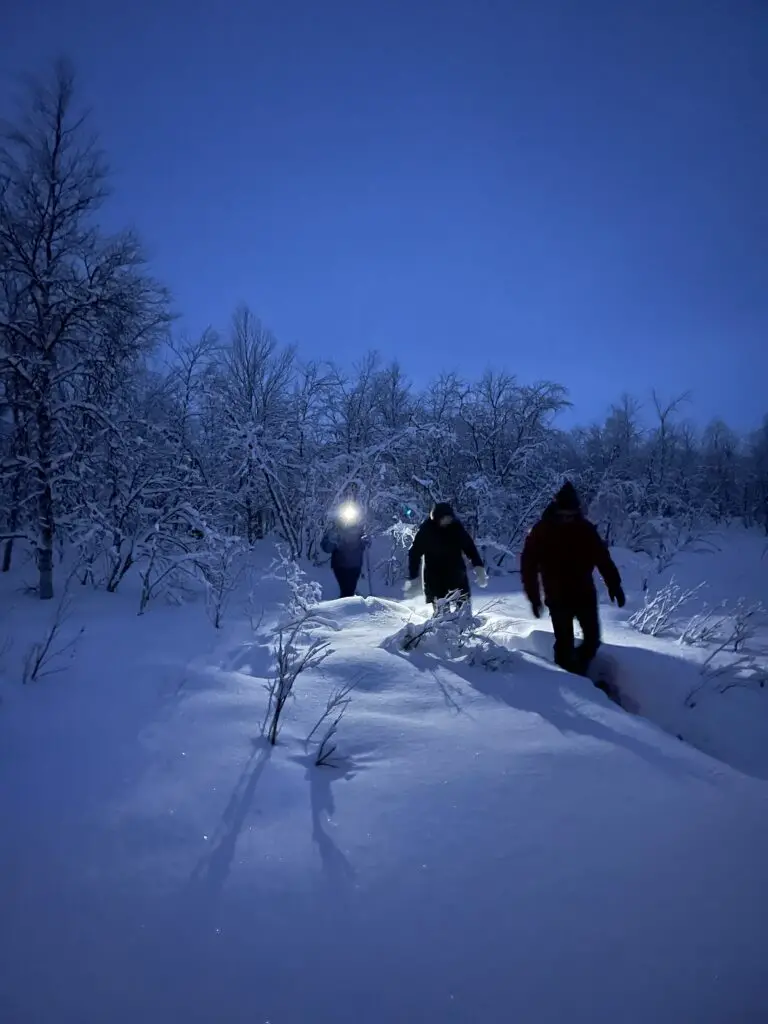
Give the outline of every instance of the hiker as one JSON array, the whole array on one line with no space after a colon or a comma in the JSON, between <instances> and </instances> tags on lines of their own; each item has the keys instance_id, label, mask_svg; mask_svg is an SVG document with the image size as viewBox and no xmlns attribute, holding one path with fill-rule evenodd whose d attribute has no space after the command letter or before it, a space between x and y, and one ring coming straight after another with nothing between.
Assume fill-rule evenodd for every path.
<instances>
[{"instance_id":1,"label":"hiker","mask_svg":"<svg viewBox=\"0 0 768 1024\"><path fill-rule=\"evenodd\" d=\"M554 631L554 663L567 670L585 676L601 644L598 598L593 577L595 567L605 582L611 600L623 609L625 600L620 574L596 528L582 513L579 497L572 483L567 480L526 538L521 557L521 571L523 588L536 618L541 616L542 604L539 580L540 576ZM583 642L575 649L574 620L578 621L583 634Z\"/></svg>"},{"instance_id":2,"label":"hiker","mask_svg":"<svg viewBox=\"0 0 768 1024\"><path fill-rule=\"evenodd\" d=\"M421 564L423 559L423 588L426 602L432 604L434 611L438 612L438 602L442 602L451 594L457 592L456 607L471 611L469 578L464 558L468 559L474 568L478 585L484 588L487 584L487 577L482 559L473 540L448 503L440 502L435 505L430 515L418 529L408 554L408 579L405 585L405 596L410 596L417 590Z\"/></svg>"},{"instance_id":3,"label":"hiker","mask_svg":"<svg viewBox=\"0 0 768 1024\"><path fill-rule=\"evenodd\" d=\"M365 551L370 546L370 538L364 532L361 512L358 506L351 502L347 502L338 509L332 523L326 530L321 541L321 547L324 552L331 555L331 567L338 585L341 598L354 597L361 573Z\"/></svg>"}]
</instances>

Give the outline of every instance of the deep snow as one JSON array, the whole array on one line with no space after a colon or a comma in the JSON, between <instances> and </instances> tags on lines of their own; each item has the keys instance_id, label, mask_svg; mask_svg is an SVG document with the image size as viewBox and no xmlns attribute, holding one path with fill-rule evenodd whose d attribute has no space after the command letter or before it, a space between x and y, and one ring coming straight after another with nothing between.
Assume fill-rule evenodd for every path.
<instances>
[{"instance_id":1,"label":"deep snow","mask_svg":"<svg viewBox=\"0 0 768 1024\"><path fill-rule=\"evenodd\" d=\"M698 676L694 652L631 632L613 609L605 609L607 635L623 684L659 725L621 711L589 684L551 667L548 625L531 619L522 597L499 579L475 601L484 625L511 652L502 672L442 657L439 643L404 654L394 640L409 620L422 620L422 603L379 598L326 602L320 634L335 650L321 670L299 678L277 747L267 748L260 737L270 660L269 633L281 595L271 582L257 590L266 612L257 636L242 608L234 605L221 631L212 630L199 600L180 608L156 604L138 618L136 594L78 592L68 629L87 628L64 672L21 686L21 657L53 611L20 592L20 577L3 581L3 627L14 643L1 659L0 750L0 1020L17 1024L167 1022L389 1024L394 1021L487 1022L758 1022L768 1016L766 864L768 860L767 694L733 690L690 711L677 699ZM765 596L754 554L736 571L737 552L759 550L759 538L737 535L722 555L686 557L672 571L687 581L702 567L718 596ZM334 685L356 682L338 737L339 768L317 768L304 742ZM685 744L669 733L698 723L699 733ZM707 737L720 762L690 745L707 748ZM641 600L630 578L630 607Z\"/></svg>"}]
</instances>

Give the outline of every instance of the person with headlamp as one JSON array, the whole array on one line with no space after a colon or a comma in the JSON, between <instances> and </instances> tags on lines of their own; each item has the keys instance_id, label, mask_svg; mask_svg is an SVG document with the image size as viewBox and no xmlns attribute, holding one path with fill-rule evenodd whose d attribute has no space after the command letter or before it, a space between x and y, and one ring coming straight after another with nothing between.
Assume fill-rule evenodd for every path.
<instances>
[{"instance_id":1,"label":"person with headlamp","mask_svg":"<svg viewBox=\"0 0 768 1024\"><path fill-rule=\"evenodd\" d=\"M365 534L362 511L354 501L346 501L336 511L332 521L326 530L321 541L321 549L331 556L331 567L339 587L339 597L344 598L355 596L357 586L362 570L365 552L370 544L370 538Z\"/></svg>"}]
</instances>

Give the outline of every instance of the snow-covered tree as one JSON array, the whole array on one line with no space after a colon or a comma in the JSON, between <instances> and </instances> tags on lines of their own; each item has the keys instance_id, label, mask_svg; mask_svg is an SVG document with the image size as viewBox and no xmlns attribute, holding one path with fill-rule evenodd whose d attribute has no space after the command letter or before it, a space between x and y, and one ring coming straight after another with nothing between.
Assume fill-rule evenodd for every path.
<instances>
[{"instance_id":1,"label":"snow-covered tree","mask_svg":"<svg viewBox=\"0 0 768 1024\"><path fill-rule=\"evenodd\" d=\"M294 348L282 345L246 304L237 308L227 331L208 330L195 340L170 337L167 295L148 273L135 237L104 233L97 218L108 188L105 162L76 106L71 71L58 65L48 85L34 87L18 119L0 138L0 535L3 571L10 569L15 544L26 541L38 560L40 596L52 596L56 545L76 550L79 580L114 591L130 572L142 578L142 609L161 591L194 580L206 589L218 622L232 567L248 548L271 536L283 543L291 559L316 556L326 517L339 502L352 497L363 506L368 531L392 538L385 562L388 579L397 579L411 531L439 499L452 502L497 572L514 571L522 538L566 476L572 478L606 541L651 553L660 569L670 565L678 550L698 541L708 524L735 519L768 529L768 422L743 439L718 419L701 432L681 418L685 397L645 403L624 394L600 422L564 431L557 418L570 405L565 387L553 381L526 384L509 372L489 370L476 380L445 373L416 388L399 365L370 352L350 368L321 360L305 362Z\"/></svg>"},{"instance_id":2,"label":"snow-covered tree","mask_svg":"<svg viewBox=\"0 0 768 1024\"><path fill-rule=\"evenodd\" d=\"M17 123L7 128L0 142L0 256L3 292L0 308L1 362L14 423L14 453L5 467L17 495L11 514L19 522L21 493L26 491L27 523L34 528L41 599L53 597L54 538L62 525L63 491L75 482L80 466L104 431L115 430L108 413L109 396L121 382L127 366L148 351L168 325L165 293L145 272L139 243L129 234L110 236L100 231L95 217L106 195L106 169L104 160L75 106L73 75L62 63L49 84L34 86Z\"/></svg>"}]
</instances>

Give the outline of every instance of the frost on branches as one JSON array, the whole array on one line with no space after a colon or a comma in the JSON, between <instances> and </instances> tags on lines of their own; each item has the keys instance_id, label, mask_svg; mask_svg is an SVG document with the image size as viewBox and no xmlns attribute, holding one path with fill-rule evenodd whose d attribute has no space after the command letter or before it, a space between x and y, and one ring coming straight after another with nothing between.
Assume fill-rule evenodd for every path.
<instances>
[{"instance_id":1,"label":"frost on branches","mask_svg":"<svg viewBox=\"0 0 768 1024\"><path fill-rule=\"evenodd\" d=\"M272 674L266 685L268 700L262 731L271 745L276 744L284 709L288 701L293 695L297 679L304 673L319 668L333 652L328 640L314 635L315 627L328 625L318 613L319 587L305 579L305 574L283 548L273 564L269 577L285 582L289 595L283 606L283 614L274 631L273 655L274 665ZM335 732L336 724L331 728Z\"/></svg>"},{"instance_id":2,"label":"frost on branches","mask_svg":"<svg viewBox=\"0 0 768 1024\"><path fill-rule=\"evenodd\" d=\"M628 620L630 626L640 632L654 637L662 635L673 627L680 611L702 588L703 584L691 589L683 589L672 579L653 593L645 592L643 606L633 613Z\"/></svg>"},{"instance_id":3,"label":"frost on branches","mask_svg":"<svg viewBox=\"0 0 768 1024\"><path fill-rule=\"evenodd\" d=\"M442 660L459 661L471 666L482 667L490 671L509 671L513 669L516 659L515 653L494 638L495 630L487 615L490 605L485 609L483 615L473 615L467 604L455 605L460 595L457 590L438 603L434 615L422 622L409 622L388 641L389 649L411 652L417 650Z\"/></svg>"},{"instance_id":4,"label":"frost on branches","mask_svg":"<svg viewBox=\"0 0 768 1024\"><path fill-rule=\"evenodd\" d=\"M768 651L757 642L761 630L766 624L766 610L759 602L751 604L741 598L732 608L725 601L715 609L706 609L689 623L680 637L681 643L703 648L706 652L700 667L701 680L687 695L685 703L690 708L695 708L704 693L724 694L733 689L764 689L768 680Z\"/></svg>"},{"instance_id":5,"label":"frost on branches","mask_svg":"<svg viewBox=\"0 0 768 1024\"><path fill-rule=\"evenodd\" d=\"M566 474L575 481L607 543L649 553L659 573L673 565L678 551L702 544L709 525L736 522L768 531L768 418L750 435L741 438L719 420L696 432L686 421L686 395L640 402L624 395L600 424L565 431L557 418L569 405L566 389L554 381L522 382L509 373L489 371L476 380L445 373L417 389L399 366L371 353L349 369L325 360L305 361L295 348L283 346L247 305L235 310L230 323L195 338L171 336L167 293L148 273L137 238L100 229L99 211L109 185L106 164L80 111L72 73L61 65L35 89L0 143L0 565L7 572L20 545L37 560L39 597L50 599L55 591L56 551L76 547L81 583L115 592L129 574L140 577L144 611L155 596L203 587L212 619L220 621L239 543L249 548L267 538L280 540L291 558L316 559L325 518L336 503L352 497L364 508L367 532L391 540L375 567L392 583L401 577L408 538L436 500L451 500L477 541L491 570L514 573L523 537Z\"/></svg>"}]
</instances>

